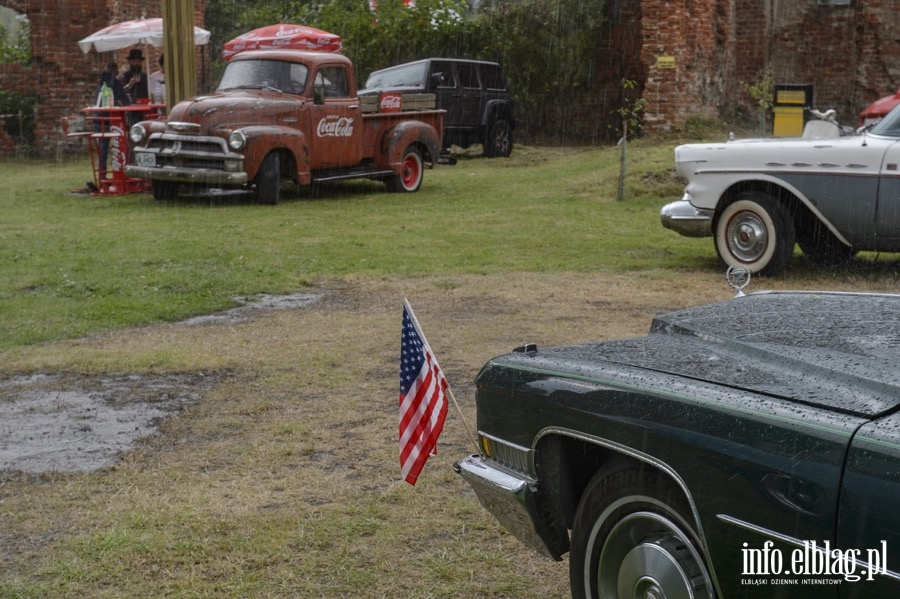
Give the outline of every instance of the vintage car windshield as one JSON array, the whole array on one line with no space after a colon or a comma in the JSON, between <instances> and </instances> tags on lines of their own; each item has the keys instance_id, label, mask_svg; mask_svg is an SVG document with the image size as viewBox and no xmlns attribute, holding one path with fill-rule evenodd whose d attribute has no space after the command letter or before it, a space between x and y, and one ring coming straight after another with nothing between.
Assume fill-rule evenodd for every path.
<instances>
[{"instance_id":1,"label":"vintage car windshield","mask_svg":"<svg viewBox=\"0 0 900 599\"><path fill-rule=\"evenodd\" d=\"M393 87L425 87L426 77L427 63L421 62L381 71L371 74L365 84L366 89Z\"/></svg>"},{"instance_id":2,"label":"vintage car windshield","mask_svg":"<svg viewBox=\"0 0 900 599\"><path fill-rule=\"evenodd\" d=\"M262 89L273 89L289 93L298 94L304 92L308 73L307 65L282 61L261 59L259 60L242 60L229 63L224 72L217 91L245 88Z\"/></svg>"},{"instance_id":3,"label":"vintage car windshield","mask_svg":"<svg viewBox=\"0 0 900 599\"><path fill-rule=\"evenodd\" d=\"M893 109L880 121L868 131L875 135L880 135L890 137L900 138L900 104Z\"/></svg>"}]
</instances>

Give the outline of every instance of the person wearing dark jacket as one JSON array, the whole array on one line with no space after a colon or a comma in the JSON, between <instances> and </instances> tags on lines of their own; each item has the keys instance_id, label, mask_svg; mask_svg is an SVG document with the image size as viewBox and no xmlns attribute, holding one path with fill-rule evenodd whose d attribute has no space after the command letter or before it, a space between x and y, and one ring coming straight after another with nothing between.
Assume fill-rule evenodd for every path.
<instances>
[{"instance_id":1,"label":"person wearing dark jacket","mask_svg":"<svg viewBox=\"0 0 900 599\"><path fill-rule=\"evenodd\" d=\"M143 67L144 56L142 50L137 48L133 48L128 55L129 68L120 77L126 91L129 95L132 103L149 102L149 91L148 76Z\"/></svg>"}]
</instances>

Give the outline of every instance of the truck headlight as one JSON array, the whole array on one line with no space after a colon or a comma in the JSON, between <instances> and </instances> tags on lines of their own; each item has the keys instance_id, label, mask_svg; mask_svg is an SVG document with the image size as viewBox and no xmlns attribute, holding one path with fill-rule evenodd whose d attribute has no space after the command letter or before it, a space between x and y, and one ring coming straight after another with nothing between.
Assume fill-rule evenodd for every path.
<instances>
[{"instance_id":1,"label":"truck headlight","mask_svg":"<svg viewBox=\"0 0 900 599\"><path fill-rule=\"evenodd\" d=\"M246 143L246 137L242 131L238 130L232 132L229 137L229 146L234 150L239 150L243 148Z\"/></svg>"},{"instance_id":2,"label":"truck headlight","mask_svg":"<svg viewBox=\"0 0 900 599\"><path fill-rule=\"evenodd\" d=\"M141 124L134 124L130 129L129 134L131 139L134 144L139 144L145 139L146 135L146 131Z\"/></svg>"}]
</instances>

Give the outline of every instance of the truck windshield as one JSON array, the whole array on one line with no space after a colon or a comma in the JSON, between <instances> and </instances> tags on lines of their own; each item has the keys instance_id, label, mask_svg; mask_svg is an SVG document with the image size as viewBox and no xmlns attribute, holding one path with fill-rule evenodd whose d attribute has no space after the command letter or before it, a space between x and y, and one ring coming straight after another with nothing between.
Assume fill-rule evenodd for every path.
<instances>
[{"instance_id":1,"label":"truck windshield","mask_svg":"<svg viewBox=\"0 0 900 599\"><path fill-rule=\"evenodd\" d=\"M394 87L425 87L427 63L421 62L383 70L376 72L370 75L366 82L366 89Z\"/></svg>"},{"instance_id":2,"label":"truck windshield","mask_svg":"<svg viewBox=\"0 0 900 599\"><path fill-rule=\"evenodd\" d=\"M236 60L227 65L220 82L217 91L241 88L272 89L288 93L301 94L305 89L308 72L307 66L303 64L273 60Z\"/></svg>"}]
</instances>

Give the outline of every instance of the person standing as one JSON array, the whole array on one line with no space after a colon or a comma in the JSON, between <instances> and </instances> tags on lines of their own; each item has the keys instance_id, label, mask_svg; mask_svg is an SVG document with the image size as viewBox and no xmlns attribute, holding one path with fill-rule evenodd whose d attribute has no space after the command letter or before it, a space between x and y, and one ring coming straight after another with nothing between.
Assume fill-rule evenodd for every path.
<instances>
[{"instance_id":1,"label":"person standing","mask_svg":"<svg viewBox=\"0 0 900 599\"><path fill-rule=\"evenodd\" d=\"M97 105L100 107L127 106L131 104L131 100L118 77L118 65L111 61L101 73L97 88ZM110 140L106 135L100 137L99 146L99 177L102 181L106 177ZM110 130L110 114L106 112L98 112L94 121L94 133L108 134ZM107 91L108 99L104 94L104 87Z\"/></svg>"},{"instance_id":2,"label":"person standing","mask_svg":"<svg viewBox=\"0 0 900 599\"><path fill-rule=\"evenodd\" d=\"M149 75L150 96L154 104L164 104L166 100L165 95L164 68L164 55L161 54L158 59L159 69Z\"/></svg>"},{"instance_id":3,"label":"person standing","mask_svg":"<svg viewBox=\"0 0 900 599\"><path fill-rule=\"evenodd\" d=\"M132 103L149 103L149 92L148 77L143 68L144 56L142 50L134 47L129 53L127 59L129 64L129 68L120 77L126 91L128 93Z\"/></svg>"}]
</instances>

